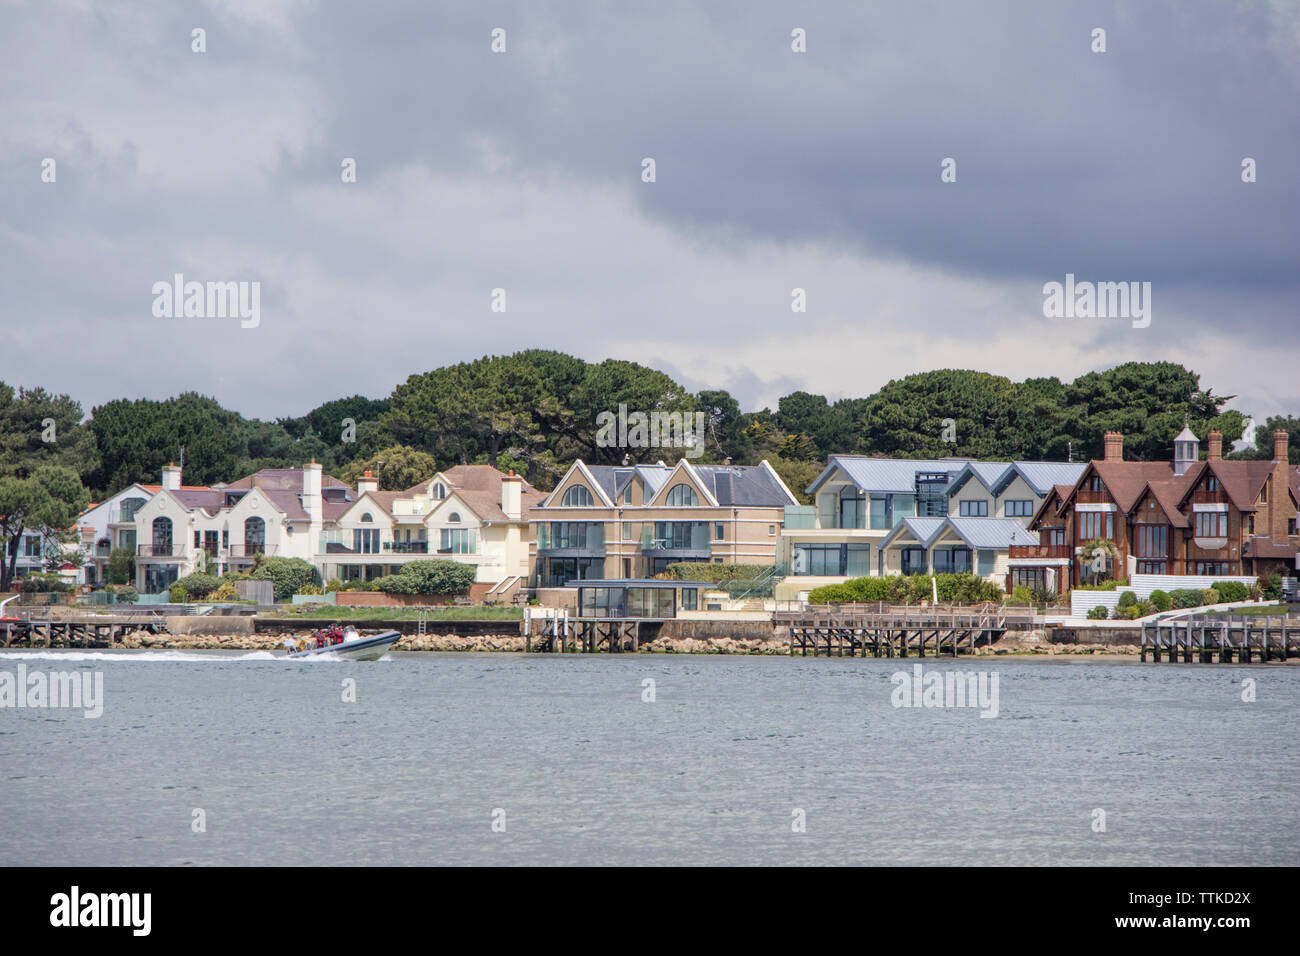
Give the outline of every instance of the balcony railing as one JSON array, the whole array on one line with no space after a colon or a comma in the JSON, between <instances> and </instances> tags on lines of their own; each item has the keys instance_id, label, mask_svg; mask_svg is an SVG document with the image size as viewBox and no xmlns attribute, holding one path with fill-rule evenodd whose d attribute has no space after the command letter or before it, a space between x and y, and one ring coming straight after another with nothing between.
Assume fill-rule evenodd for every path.
<instances>
[{"instance_id":1,"label":"balcony railing","mask_svg":"<svg viewBox=\"0 0 1300 956\"><path fill-rule=\"evenodd\" d=\"M241 545L231 545L228 550L231 559L252 559L256 554L260 553L267 557L275 556L278 547L274 544L270 545L262 543L246 543Z\"/></svg>"},{"instance_id":2,"label":"balcony railing","mask_svg":"<svg viewBox=\"0 0 1300 956\"><path fill-rule=\"evenodd\" d=\"M425 554L429 553L429 541L389 541L383 543L383 551L399 554Z\"/></svg>"},{"instance_id":3,"label":"balcony railing","mask_svg":"<svg viewBox=\"0 0 1300 956\"><path fill-rule=\"evenodd\" d=\"M1036 545L1009 545L1009 558L1025 558L1054 559L1069 558L1073 557L1074 549L1071 545L1063 544L1040 544Z\"/></svg>"},{"instance_id":4,"label":"balcony railing","mask_svg":"<svg viewBox=\"0 0 1300 956\"><path fill-rule=\"evenodd\" d=\"M137 545L137 556L142 557L165 558L182 557L186 554L183 546L173 544L173 545L155 544L151 545Z\"/></svg>"}]
</instances>

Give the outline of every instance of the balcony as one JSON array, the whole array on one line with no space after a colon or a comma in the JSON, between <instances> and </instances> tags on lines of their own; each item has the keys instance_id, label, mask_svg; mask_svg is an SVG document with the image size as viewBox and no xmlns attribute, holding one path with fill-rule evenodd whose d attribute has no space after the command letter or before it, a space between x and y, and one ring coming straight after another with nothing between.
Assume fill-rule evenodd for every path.
<instances>
[{"instance_id":1,"label":"balcony","mask_svg":"<svg viewBox=\"0 0 1300 956\"><path fill-rule=\"evenodd\" d=\"M143 558L185 558L185 548L178 544L158 544L137 546L137 556Z\"/></svg>"},{"instance_id":2,"label":"balcony","mask_svg":"<svg viewBox=\"0 0 1300 956\"><path fill-rule=\"evenodd\" d=\"M266 557L276 556L277 550L277 545L267 545L261 542L248 542L244 544L230 546L228 550L230 559L251 560L259 553Z\"/></svg>"},{"instance_id":3,"label":"balcony","mask_svg":"<svg viewBox=\"0 0 1300 956\"><path fill-rule=\"evenodd\" d=\"M1021 558L1044 559L1069 559L1073 557L1074 551L1073 546L1066 544L1040 544L1036 545L1009 545L1009 559Z\"/></svg>"},{"instance_id":4,"label":"balcony","mask_svg":"<svg viewBox=\"0 0 1300 956\"><path fill-rule=\"evenodd\" d=\"M429 543L425 541L392 541L383 543L383 551L398 554L429 554ZM440 550L438 553L447 553Z\"/></svg>"}]
</instances>

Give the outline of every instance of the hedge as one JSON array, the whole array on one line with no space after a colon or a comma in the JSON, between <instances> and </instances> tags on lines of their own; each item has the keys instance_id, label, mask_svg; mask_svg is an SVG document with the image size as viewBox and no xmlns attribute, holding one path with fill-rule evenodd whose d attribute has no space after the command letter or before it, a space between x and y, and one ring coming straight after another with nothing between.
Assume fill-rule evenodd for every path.
<instances>
[{"instance_id":1,"label":"hedge","mask_svg":"<svg viewBox=\"0 0 1300 956\"><path fill-rule=\"evenodd\" d=\"M215 576L200 572L196 572L180 578L173 584L182 588L190 599L200 599L207 596L216 590L222 582Z\"/></svg>"},{"instance_id":2,"label":"hedge","mask_svg":"<svg viewBox=\"0 0 1300 956\"><path fill-rule=\"evenodd\" d=\"M1219 593L1221 601L1226 602L1246 601L1249 595L1248 587L1243 583L1232 581L1221 581L1212 583L1211 587Z\"/></svg>"},{"instance_id":3,"label":"hedge","mask_svg":"<svg viewBox=\"0 0 1300 956\"><path fill-rule=\"evenodd\" d=\"M673 580L684 580L703 581L716 584L729 581L749 581L773 570L772 565L690 562L678 562L667 565L661 577L666 577Z\"/></svg>"},{"instance_id":4,"label":"hedge","mask_svg":"<svg viewBox=\"0 0 1300 956\"><path fill-rule=\"evenodd\" d=\"M300 558L271 557L267 559L252 571L249 577L253 579L273 581L274 600L288 600L304 586L310 584L320 585L319 571L311 564Z\"/></svg>"},{"instance_id":5,"label":"hedge","mask_svg":"<svg viewBox=\"0 0 1300 956\"><path fill-rule=\"evenodd\" d=\"M918 574L907 576L899 575L855 578L840 584L833 584L813 589L809 595L809 602L815 604L867 603L881 601L896 603L916 603L932 600L931 575ZM935 575L939 601L951 603L976 603L1001 600L1004 592L998 587L969 572Z\"/></svg>"},{"instance_id":6,"label":"hedge","mask_svg":"<svg viewBox=\"0 0 1300 956\"><path fill-rule=\"evenodd\" d=\"M381 578L374 583L375 590L390 593L428 595L464 594L468 592L476 577L476 566L445 559L411 561L402 566L399 573Z\"/></svg>"}]
</instances>

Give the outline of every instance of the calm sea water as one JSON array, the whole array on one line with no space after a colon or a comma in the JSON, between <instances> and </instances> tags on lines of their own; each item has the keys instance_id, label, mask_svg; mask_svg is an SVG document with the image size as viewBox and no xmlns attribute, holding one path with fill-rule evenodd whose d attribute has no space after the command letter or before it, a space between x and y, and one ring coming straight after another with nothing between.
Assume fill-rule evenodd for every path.
<instances>
[{"instance_id":1,"label":"calm sea water","mask_svg":"<svg viewBox=\"0 0 1300 956\"><path fill-rule=\"evenodd\" d=\"M989 720L975 710L894 708L890 674L915 662L746 657L393 654L379 663L289 662L258 652L5 652L0 668L101 670L106 708L98 720L67 710L0 709L0 864L1295 864L1300 862L1300 668L988 660L925 662L927 667L997 673L1001 714ZM1257 701L1241 701L1242 679L1255 678ZM355 678L356 702L342 701L344 678ZM207 832L193 833L194 809L204 810ZM1106 812L1106 833L1092 831L1096 808ZM803 810L807 832L792 832L795 809ZM655 702L643 701L645 679L654 680Z\"/></svg>"}]
</instances>

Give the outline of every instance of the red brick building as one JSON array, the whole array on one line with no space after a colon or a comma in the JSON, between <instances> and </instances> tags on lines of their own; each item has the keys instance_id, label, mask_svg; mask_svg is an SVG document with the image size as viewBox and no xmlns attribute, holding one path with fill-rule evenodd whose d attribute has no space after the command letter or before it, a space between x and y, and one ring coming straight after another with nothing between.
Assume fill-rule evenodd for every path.
<instances>
[{"instance_id":1,"label":"red brick building","mask_svg":"<svg viewBox=\"0 0 1300 956\"><path fill-rule=\"evenodd\" d=\"M1104 459L1091 461L1074 486L1057 486L1044 500L1028 527L1039 534L1039 546L1011 547L1009 586L1025 583L1065 588L1077 586L1084 572L1075 550L1089 540L1105 539L1116 545L1119 559L1109 562L1110 576L1128 578L1134 573L1225 576L1255 575L1269 571L1294 572L1300 542L1296 525L1300 488L1300 467L1288 465L1288 433L1275 432L1273 461L1223 460L1221 432L1209 432L1207 458L1199 459L1199 439L1186 427L1176 439L1173 462L1140 462L1123 460L1123 436L1115 431L1105 434Z\"/></svg>"}]
</instances>

